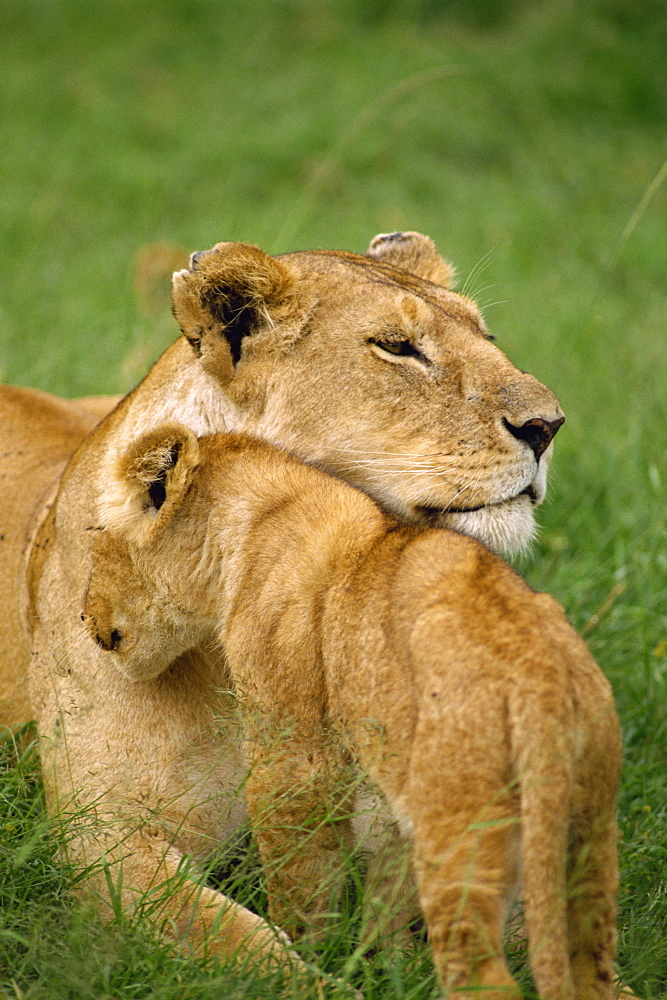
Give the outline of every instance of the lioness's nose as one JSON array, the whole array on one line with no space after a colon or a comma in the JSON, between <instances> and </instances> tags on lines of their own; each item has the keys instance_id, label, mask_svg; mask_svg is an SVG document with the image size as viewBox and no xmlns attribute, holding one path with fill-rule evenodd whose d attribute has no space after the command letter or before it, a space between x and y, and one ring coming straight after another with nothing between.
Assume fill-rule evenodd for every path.
<instances>
[{"instance_id":1,"label":"lioness's nose","mask_svg":"<svg viewBox=\"0 0 667 1000\"><path fill-rule=\"evenodd\" d=\"M529 420L519 426L515 426L505 419L505 426L515 438L525 441L533 451L538 461L565 420L563 416L551 421L536 417Z\"/></svg>"}]
</instances>

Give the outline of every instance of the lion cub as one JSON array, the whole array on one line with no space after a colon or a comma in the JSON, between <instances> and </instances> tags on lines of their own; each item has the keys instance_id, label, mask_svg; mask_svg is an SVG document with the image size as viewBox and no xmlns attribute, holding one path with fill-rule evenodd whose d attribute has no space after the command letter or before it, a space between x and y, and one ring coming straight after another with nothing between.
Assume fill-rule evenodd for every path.
<instances>
[{"instance_id":1,"label":"lion cub","mask_svg":"<svg viewBox=\"0 0 667 1000\"><path fill-rule=\"evenodd\" d=\"M302 826L320 795L344 801L344 782L336 793L321 776L351 766L371 780L410 843L420 902L439 978L445 993L498 1000L521 996L502 956L502 930L509 906L521 880L532 971L543 1000L598 1000L612 997L617 879L615 803L621 751L618 723L609 684L553 599L531 591L507 565L478 542L450 531L401 526L358 491L257 440L236 434L197 438L182 426L170 425L144 435L109 469L85 610L87 626L128 678L143 682L160 674L185 648L217 638L223 648L243 711L250 771L245 793L264 861L270 870L271 915L289 925L290 906L307 922L313 883L326 868L332 840Z\"/></svg>"}]
</instances>

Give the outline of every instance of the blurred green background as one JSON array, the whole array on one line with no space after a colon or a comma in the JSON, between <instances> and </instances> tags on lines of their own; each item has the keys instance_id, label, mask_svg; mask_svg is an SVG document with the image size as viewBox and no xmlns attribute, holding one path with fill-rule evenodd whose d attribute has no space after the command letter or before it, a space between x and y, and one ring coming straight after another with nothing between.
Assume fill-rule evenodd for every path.
<instances>
[{"instance_id":1,"label":"blurred green background","mask_svg":"<svg viewBox=\"0 0 667 1000\"><path fill-rule=\"evenodd\" d=\"M428 232L457 267L461 286L478 298L499 344L519 366L537 375L558 394L568 419L558 439L542 534L532 560L520 566L532 583L559 596L614 684L626 738L626 763L621 799L623 881L620 965L645 999L667 994L667 496L667 4L658 0L161 0L0 0L0 374L4 380L70 395L128 390L175 335L164 274L171 269L172 248L203 249L222 239L252 241L272 252L323 246L363 251L374 233L409 228ZM30 965L13 997L42 975ZM8 875L5 902L9 910L18 890ZM163 262L153 276L146 252Z\"/></svg>"}]
</instances>

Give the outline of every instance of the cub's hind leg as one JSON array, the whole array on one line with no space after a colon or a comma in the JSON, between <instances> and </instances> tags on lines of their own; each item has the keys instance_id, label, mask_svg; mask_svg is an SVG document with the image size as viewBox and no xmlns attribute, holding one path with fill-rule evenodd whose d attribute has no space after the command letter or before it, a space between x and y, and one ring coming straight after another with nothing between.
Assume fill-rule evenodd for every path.
<instances>
[{"instance_id":1,"label":"cub's hind leg","mask_svg":"<svg viewBox=\"0 0 667 1000\"><path fill-rule=\"evenodd\" d=\"M480 725L470 724L470 701L476 709L475 691L440 691L423 703L413 742L410 772L410 819L413 833L415 874L435 964L443 989L465 1000L484 996L485 1000L517 1000L522 995L505 962L503 951L503 927L518 883L519 829L517 796L506 767L503 754L490 753ZM488 710L485 722L500 731L500 719L488 720ZM458 699L466 698L465 711L457 712Z\"/></svg>"},{"instance_id":2,"label":"cub's hind leg","mask_svg":"<svg viewBox=\"0 0 667 1000\"><path fill-rule=\"evenodd\" d=\"M490 808L459 811L439 825L438 836L426 846L419 830L415 830L415 867L421 903L426 921L434 962L443 986L465 1000L484 996L485 1000L519 1000L521 993L506 964L503 952L503 930L514 887L517 871L512 859L515 854L516 822L506 811Z\"/></svg>"}]
</instances>

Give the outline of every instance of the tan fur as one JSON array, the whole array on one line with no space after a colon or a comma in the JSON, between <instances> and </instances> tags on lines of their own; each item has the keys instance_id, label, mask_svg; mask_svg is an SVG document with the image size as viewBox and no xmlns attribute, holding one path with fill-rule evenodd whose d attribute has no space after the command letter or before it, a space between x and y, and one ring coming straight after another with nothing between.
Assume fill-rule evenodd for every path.
<instances>
[{"instance_id":1,"label":"tan fur","mask_svg":"<svg viewBox=\"0 0 667 1000\"><path fill-rule=\"evenodd\" d=\"M80 397L71 401L76 405L81 406L99 420L105 418L123 397L119 395L95 395L91 396Z\"/></svg>"},{"instance_id":2,"label":"tan fur","mask_svg":"<svg viewBox=\"0 0 667 1000\"><path fill-rule=\"evenodd\" d=\"M478 537L500 550L515 551L530 541L534 508L544 497L551 438L563 420L556 398L534 378L517 370L489 340L475 304L433 280L446 281L451 272L427 237L408 233L375 239L367 256L322 250L271 258L255 246L225 243L192 258L191 267L174 275L173 309L184 334L161 357L142 382L81 443L63 475L56 502L28 558L28 617L35 636L30 676L31 705L40 732L47 799L52 813L66 811L72 794L79 806L96 802L101 790L115 788L97 809L112 832L73 843L72 858L126 857L125 904L154 885L160 851L175 870L185 852L201 864L209 854L211 829L216 843L238 822L210 803L228 784L240 761L211 764L213 778L201 788L190 780L198 747L215 745L213 712L231 713L229 698L213 699L209 687L220 679L218 658L205 649L192 650L188 615L165 646L171 656L179 645L189 651L145 690L114 671L107 673L89 651L88 636L79 620L98 523L98 499L108 486L108 468L140 433L174 419L201 435L222 429L252 432L353 483L406 521L449 525ZM176 800L178 817L188 816L188 824L157 825L150 844L133 833L121 850L114 827L143 802L162 803ZM12 627L0 652L0 668L18 688L25 683L25 652ZM110 745L99 729L106 714L122 707L124 721ZM46 420L33 438L47 453L61 433ZM27 521L36 498L19 490L17 523ZM17 575L21 545L11 550L7 573ZM172 756L173 742L188 749L185 762ZM137 608L151 598L135 590ZM91 660L75 669L83 649ZM23 719L7 714L8 726Z\"/></svg>"},{"instance_id":3,"label":"tan fur","mask_svg":"<svg viewBox=\"0 0 667 1000\"><path fill-rule=\"evenodd\" d=\"M420 900L442 988L470 998L480 986L491 1000L521 995L502 958L502 928L521 873L532 970L543 1000L612 1000L616 908L615 798L622 746L610 686L552 598L532 592L508 566L478 543L455 533L404 526L379 511L367 497L274 449L245 436L217 435L197 441L187 429L173 426L145 435L107 469L108 490L100 499L92 576L85 604L86 624L92 638L107 649L115 632L115 650L99 657L82 651L69 667L86 671L93 690L105 670L134 678L149 698L172 669L173 635L180 627L183 644L220 642L243 713L250 770L245 793L269 879L271 915L281 925L298 934L329 902L318 893L339 843L350 842L349 811L355 771L368 775L412 849ZM117 744L123 712L107 703L96 741ZM175 731L170 755L176 760L191 749ZM229 686L229 678L219 666L218 687ZM145 596L137 609L133 587ZM327 814L339 820L317 825Z\"/></svg>"}]
</instances>

